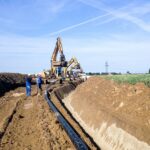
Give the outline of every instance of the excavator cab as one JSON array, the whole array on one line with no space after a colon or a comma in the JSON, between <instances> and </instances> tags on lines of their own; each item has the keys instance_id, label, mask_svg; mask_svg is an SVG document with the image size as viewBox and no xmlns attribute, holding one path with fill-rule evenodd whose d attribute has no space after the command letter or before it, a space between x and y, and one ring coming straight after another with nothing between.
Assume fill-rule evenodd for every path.
<instances>
[{"instance_id":1,"label":"excavator cab","mask_svg":"<svg viewBox=\"0 0 150 150\"><path fill-rule=\"evenodd\" d=\"M63 67L67 67L67 62L65 58L65 55L63 54L61 54L60 57L61 66Z\"/></svg>"}]
</instances>

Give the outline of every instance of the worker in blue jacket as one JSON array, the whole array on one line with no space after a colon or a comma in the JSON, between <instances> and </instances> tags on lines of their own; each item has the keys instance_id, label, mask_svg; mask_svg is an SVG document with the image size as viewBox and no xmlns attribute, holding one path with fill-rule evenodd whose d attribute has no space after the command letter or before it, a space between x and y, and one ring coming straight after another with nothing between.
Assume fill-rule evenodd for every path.
<instances>
[{"instance_id":1,"label":"worker in blue jacket","mask_svg":"<svg viewBox=\"0 0 150 150\"><path fill-rule=\"evenodd\" d=\"M38 75L36 80L37 84L37 93L40 94L41 94L42 90L42 79L40 75Z\"/></svg>"},{"instance_id":2,"label":"worker in blue jacket","mask_svg":"<svg viewBox=\"0 0 150 150\"><path fill-rule=\"evenodd\" d=\"M31 96L31 78L29 74L26 78L26 96Z\"/></svg>"}]
</instances>

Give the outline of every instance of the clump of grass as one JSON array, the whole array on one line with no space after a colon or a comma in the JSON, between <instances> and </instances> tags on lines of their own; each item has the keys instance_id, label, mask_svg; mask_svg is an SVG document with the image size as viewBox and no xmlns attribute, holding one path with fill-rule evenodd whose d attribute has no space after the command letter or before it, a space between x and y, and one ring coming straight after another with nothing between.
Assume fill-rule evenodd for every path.
<instances>
[{"instance_id":1,"label":"clump of grass","mask_svg":"<svg viewBox=\"0 0 150 150\"><path fill-rule=\"evenodd\" d=\"M119 83L126 83L133 84L133 85L140 82L144 83L146 86L150 87L150 74L138 74L134 75L132 74L130 75L117 75L105 76L106 79L110 79L115 81Z\"/></svg>"}]
</instances>

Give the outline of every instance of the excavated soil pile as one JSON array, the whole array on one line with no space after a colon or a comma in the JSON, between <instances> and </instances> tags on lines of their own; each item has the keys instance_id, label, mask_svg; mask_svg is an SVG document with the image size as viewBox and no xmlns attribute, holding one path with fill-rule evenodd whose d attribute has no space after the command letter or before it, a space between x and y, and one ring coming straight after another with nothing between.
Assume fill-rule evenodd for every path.
<instances>
[{"instance_id":1,"label":"excavated soil pile","mask_svg":"<svg viewBox=\"0 0 150 150\"><path fill-rule=\"evenodd\" d=\"M123 84L118 84L113 81L104 79L99 77L91 77L85 82L77 87L75 91L74 91L67 97L63 101L67 107L71 112L76 119L80 124L86 131L102 149L109 149L107 150L113 149L117 150L124 149L129 149L142 150L140 149L149 150L150 148L150 89L143 84L139 83L135 85Z\"/></svg>"},{"instance_id":2,"label":"excavated soil pile","mask_svg":"<svg viewBox=\"0 0 150 150\"><path fill-rule=\"evenodd\" d=\"M0 73L0 95L1 97L4 93L17 87L25 85L25 75L14 73Z\"/></svg>"}]
</instances>

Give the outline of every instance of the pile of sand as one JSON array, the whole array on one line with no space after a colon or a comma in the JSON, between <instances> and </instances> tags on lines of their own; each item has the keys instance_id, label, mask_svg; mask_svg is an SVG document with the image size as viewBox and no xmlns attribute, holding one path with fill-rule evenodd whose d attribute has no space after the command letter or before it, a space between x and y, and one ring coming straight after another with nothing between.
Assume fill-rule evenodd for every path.
<instances>
[{"instance_id":1,"label":"pile of sand","mask_svg":"<svg viewBox=\"0 0 150 150\"><path fill-rule=\"evenodd\" d=\"M143 84L139 83L135 85L123 84L118 84L113 81L104 79L99 77L92 77L82 84L76 88L76 90L63 100L65 104L75 117L78 121L84 128L93 138L98 145L103 149L150 149L150 115L150 89Z\"/></svg>"}]
</instances>

